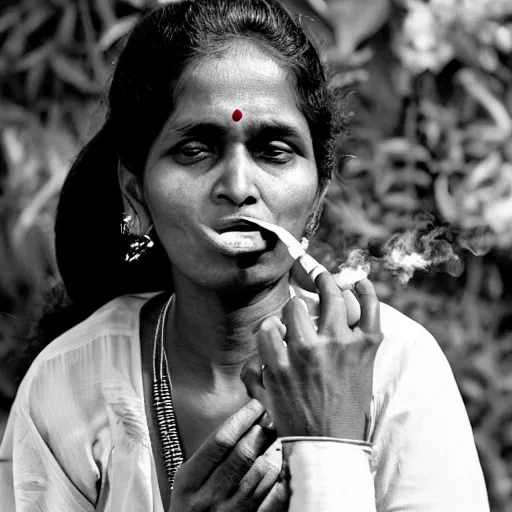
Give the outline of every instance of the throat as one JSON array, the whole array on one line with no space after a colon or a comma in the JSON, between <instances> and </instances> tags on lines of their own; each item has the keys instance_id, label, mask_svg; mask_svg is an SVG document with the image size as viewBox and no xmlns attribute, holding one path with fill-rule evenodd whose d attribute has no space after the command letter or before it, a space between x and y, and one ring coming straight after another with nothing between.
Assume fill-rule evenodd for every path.
<instances>
[{"instance_id":1,"label":"throat","mask_svg":"<svg viewBox=\"0 0 512 512\"><path fill-rule=\"evenodd\" d=\"M257 329L265 318L274 315L281 317L283 308L290 297L288 281L283 278L271 287L248 296L234 295L228 300L223 296L212 294L211 291L192 286L188 281L182 283L180 279L176 279L174 300L166 320L166 349L169 359L179 360L181 365L191 372L196 372L209 380L210 386L222 378L230 380L238 377L245 362L257 354Z\"/></svg>"},{"instance_id":2,"label":"throat","mask_svg":"<svg viewBox=\"0 0 512 512\"><path fill-rule=\"evenodd\" d=\"M235 351L225 352L216 352L215 356L211 354L193 351L190 346L184 346L179 343L172 343L168 348L168 363L173 385L173 390L178 387L194 393L194 397L198 400L198 408L203 403L221 407L225 401L229 402L229 397L233 398L238 397L242 401L246 396L245 387L240 379L240 375L245 362L258 352L255 346L252 352L248 349L247 353L241 354L239 348Z\"/></svg>"},{"instance_id":3,"label":"throat","mask_svg":"<svg viewBox=\"0 0 512 512\"><path fill-rule=\"evenodd\" d=\"M202 320L189 316L181 310L179 302L173 301L166 323L166 336L165 343L169 361L178 362L172 373L202 384L208 389L217 389L222 393L225 386L230 387L238 381L244 363L258 353L255 330L261 321L259 317L253 321L240 326L232 325L228 322L213 322L205 315Z\"/></svg>"},{"instance_id":4,"label":"throat","mask_svg":"<svg viewBox=\"0 0 512 512\"><path fill-rule=\"evenodd\" d=\"M185 460L189 459L206 440L223 422L246 404L250 400L244 389L239 389L219 391L192 389L190 387L173 384L173 402L181 446Z\"/></svg>"}]
</instances>

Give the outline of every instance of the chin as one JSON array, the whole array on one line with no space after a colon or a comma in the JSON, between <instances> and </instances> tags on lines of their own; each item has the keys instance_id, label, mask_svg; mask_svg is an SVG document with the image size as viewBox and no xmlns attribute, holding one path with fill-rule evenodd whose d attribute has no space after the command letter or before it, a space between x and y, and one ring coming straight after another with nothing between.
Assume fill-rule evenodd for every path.
<instances>
[{"instance_id":1,"label":"chin","mask_svg":"<svg viewBox=\"0 0 512 512\"><path fill-rule=\"evenodd\" d=\"M271 287L284 276L287 271L268 264L264 266L253 263L243 262L242 264L238 264L236 269L219 273L218 278L213 281L209 280L203 285L213 291L221 293L242 293L250 290L259 291Z\"/></svg>"}]
</instances>

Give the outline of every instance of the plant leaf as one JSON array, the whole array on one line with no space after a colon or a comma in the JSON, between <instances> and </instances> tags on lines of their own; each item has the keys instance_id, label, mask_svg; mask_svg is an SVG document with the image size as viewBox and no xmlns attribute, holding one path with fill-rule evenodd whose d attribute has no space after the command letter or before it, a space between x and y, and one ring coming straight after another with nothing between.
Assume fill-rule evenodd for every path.
<instances>
[{"instance_id":1,"label":"plant leaf","mask_svg":"<svg viewBox=\"0 0 512 512\"><path fill-rule=\"evenodd\" d=\"M394 210L414 212L418 210L420 206L419 200L412 195L408 193L391 193L382 197L381 202L384 207L394 209Z\"/></svg>"},{"instance_id":2,"label":"plant leaf","mask_svg":"<svg viewBox=\"0 0 512 512\"><path fill-rule=\"evenodd\" d=\"M42 6L32 10L26 18L13 29L5 41L3 47L3 51L7 53L11 58L15 59L21 56L25 49L28 37L42 25L53 13L53 8L46 6Z\"/></svg>"},{"instance_id":3,"label":"plant leaf","mask_svg":"<svg viewBox=\"0 0 512 512\"><path fill-rule=\"evenodd\" d=\"M43 61L37 65L32 67L27 74L25 88L27 97L30 101L34 101L39 96L39 92L47 69L47 63Z\"/></svg>"},{"instance_id":4,"label":"plant leaf","mask_svg":"<svg viewBox=\"0 0 512 512\"><path fill-rule=\"evenodd\" d=\"M40 64L51 55L54 50L54 43L52 39L46 43L38 47L21 58L18 62L12 70L16 72L24 71Z\"/></svg>"},{"instance_id":5,"label":"plant leaf","mask_svg":"<svg viewBox=\"0 0 512 512\"><path fill-rule=\"evenodd\" d=\"M118 20L117 22L108 29L106 31L99 39L98 44L101 50L104 51L111 47L114 43L129 33L139 19L139 15L131 15Z\"/></svg>"},{"instance_id":6,"label":"plant leaf","mask_svg":"<svg viewBox=\"0 0 512 512\"><path fill-rule=\"evenodd\" d=\"M56 39L64 46L69 45L73 41L77 18L77 6L73 4L69 4L65 9L58 26L57 31Z\"/></svg>"},{"instance_id":7,"label":"plant leaf","mask_svg":"<svg viewBox=\"0 0 512 512\"><path fill-rule=\"evenodd\" d=\"M97 94L101 93L103 87L90 79L80 64L76 61L62 54L58 54L49 62L56 75L64 81L74 86L82 92L92 94Z\"/></svg>"},{"instance_id":8,"label":"plant leaf","mask_svg":"<svg viewBox=\"0 0 512 512\"><path fill-rule=\"evenodd\" d=\"M388 19L391 6L391 0L284 0L283 2L290 11L296 15L315 18L316 24L311 24L306 17L306 23L314 32L332 45L332 49L328 51L328 58L332 61L342 61L352 54L358 45L377 31Z\"/></svg>"},{"instance_id":9,"label":"plant leaf","mask_svg":"<svg viewBox=\"0 0 512 512\"><path fill-rule=\"evenodd\" d=\"M445 175L441 175L434 181L434 194L437 206L440 213L447 222L452 223L456 221L458 217L458 209L455 200L449 191L448 177Z\"/></svg>"},{"instance_id":10,"label":"plant leaf","mask_svg":"<svg viewBox=\"0 0 512 512\"><path fill-rule=\"evenodd\" d=\"M0 18L0 35L7 31L19 21L21 17L21 13L19 9L9 8Z\"/></svg>"}]
</instances>

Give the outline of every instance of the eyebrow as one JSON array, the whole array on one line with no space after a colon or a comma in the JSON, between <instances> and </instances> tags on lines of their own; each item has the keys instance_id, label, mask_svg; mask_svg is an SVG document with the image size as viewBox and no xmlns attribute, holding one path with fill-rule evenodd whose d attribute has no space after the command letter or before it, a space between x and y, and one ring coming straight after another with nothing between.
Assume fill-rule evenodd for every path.
<instances>
[{"instance_id":1,"label":"eyebrow","mask_svg":"<svg viewBox=\"0 0 512 512\"><path fill-rule=\"evenodd\" d=\"M301 130L289 124L279 121L271 120L251 122L245 121L247 124L247 131L250 137L257 138L284 137L288 137L300 140L304 140L306 134ZM211 122L183 122L176 126L171 126L166 137L187 135L188 136L209 137L213 136L220 137L226 137L229 132L228 126Z\"/></svg>"}]
</instances>

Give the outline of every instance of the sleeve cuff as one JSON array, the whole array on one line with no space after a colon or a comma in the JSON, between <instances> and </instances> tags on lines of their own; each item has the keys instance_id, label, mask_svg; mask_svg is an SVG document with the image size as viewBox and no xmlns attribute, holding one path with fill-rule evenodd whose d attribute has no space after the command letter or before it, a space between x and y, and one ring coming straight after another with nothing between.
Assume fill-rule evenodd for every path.
<instances>
[{"instance_id":1,"label":"sleeve cuff","mask_svg":"<svg viewBox=\"0 0 512 512\"><path fill-rule=\"evenodd\" d=\"M311 512L321 510L325 512L337 511L352 512L376 512L374 482L371 474L368 454L358 446L330 441L312 441L283 442L283 454L289 468L291 493L290 512Z\"/></svg>"}]
</instances>

